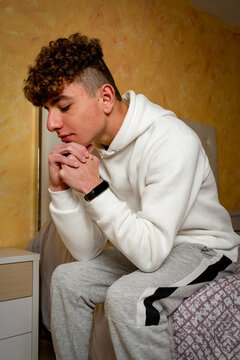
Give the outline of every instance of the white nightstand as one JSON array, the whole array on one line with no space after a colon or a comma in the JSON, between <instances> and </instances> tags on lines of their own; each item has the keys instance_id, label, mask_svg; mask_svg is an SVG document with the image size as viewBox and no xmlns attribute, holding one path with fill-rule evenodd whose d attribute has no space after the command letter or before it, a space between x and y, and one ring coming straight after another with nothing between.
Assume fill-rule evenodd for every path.
<instances>
[{"instance_id":1,"label":"white nightstand","mask_svg":"<svg viewBox=\"0 0 240 360\"><path fill-rule=\"evenodd\" d=\"M0 248L0 360L38 360L38 321L39 285L39 261L40 255L36 253L14 248Z\"/></svg>"}]
</instances>

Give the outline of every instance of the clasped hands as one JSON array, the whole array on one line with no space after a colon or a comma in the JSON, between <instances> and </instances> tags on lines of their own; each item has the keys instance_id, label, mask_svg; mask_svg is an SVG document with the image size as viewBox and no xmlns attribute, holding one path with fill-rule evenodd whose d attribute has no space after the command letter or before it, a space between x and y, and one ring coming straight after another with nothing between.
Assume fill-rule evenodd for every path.
<instances>
[{"instance_id":1,"label":"clasped hands","mask_svg":"<svg viewBox=\"0 0 240 360\"><path fill-rule=\"evenodd\" d=\"M99 159L91 153L94 148L91 144L86 147L77 143L72 142L55 146L48 158L49 170L49 185L51 191L62 191L68 189L69 187L85 194L89 193L92 189L102 182L99 175Z\"/></svg>"}]
</instances>

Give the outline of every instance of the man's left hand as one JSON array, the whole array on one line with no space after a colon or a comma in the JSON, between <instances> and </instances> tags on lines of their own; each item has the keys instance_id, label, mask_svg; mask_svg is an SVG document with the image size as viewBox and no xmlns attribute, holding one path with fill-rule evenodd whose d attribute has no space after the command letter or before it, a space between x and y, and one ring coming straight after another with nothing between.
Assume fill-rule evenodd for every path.
<instances>
[{"instance_id":1,"label":"man's left hand","mask_svg":"<svg viewBox=\"0 0 240 360\"><path fill-rule=\"evenodd\" d=\"M63 182L73 189L77 191L81 192L85 194L89 193L90 191L102 182L99 175L99 159L95 156L91 154L91 157L87 158L85 163L79 162L79 167L75 168L62 164L62 168L59 172L59 175ZM68 158L76 159L75 156L70 154Z\"/></svg>"}]
</instances>

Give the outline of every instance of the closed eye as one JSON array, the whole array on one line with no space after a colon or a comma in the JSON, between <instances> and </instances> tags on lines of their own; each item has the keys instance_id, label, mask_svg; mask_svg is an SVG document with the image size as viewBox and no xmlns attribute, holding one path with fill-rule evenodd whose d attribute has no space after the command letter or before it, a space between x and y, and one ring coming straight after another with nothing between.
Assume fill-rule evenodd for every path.
<instances>
[{"instance_id":1,"label":"closed eye","mask_svg":"<svg viewBox=\"0 0 240 360\"><path fill-rule=\"evenodd\" d=\"M69 110L70 106L71 105L66 105L68 106L62 107L60 109L61 112L65 112Z\"/></svg>"}]
</instances>

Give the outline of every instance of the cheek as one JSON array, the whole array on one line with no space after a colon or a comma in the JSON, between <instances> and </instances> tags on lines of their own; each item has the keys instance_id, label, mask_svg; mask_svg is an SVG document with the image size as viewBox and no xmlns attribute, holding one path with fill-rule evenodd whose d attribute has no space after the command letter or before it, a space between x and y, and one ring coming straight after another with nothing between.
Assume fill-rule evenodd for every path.
<instances>
[{"instance_id":1,"label":"cheek","mask_svg":"<svg viewBox=\"0 0 240 360\"><path fill-rule=\"evenodd\" d=\"M93 109L93 110L90 115L88 124L85 124L88 126L95 129L102 129L100 128L104 127L104 118L102 112L101 112L97 109Z\"/></svg>"}]
</instances>

